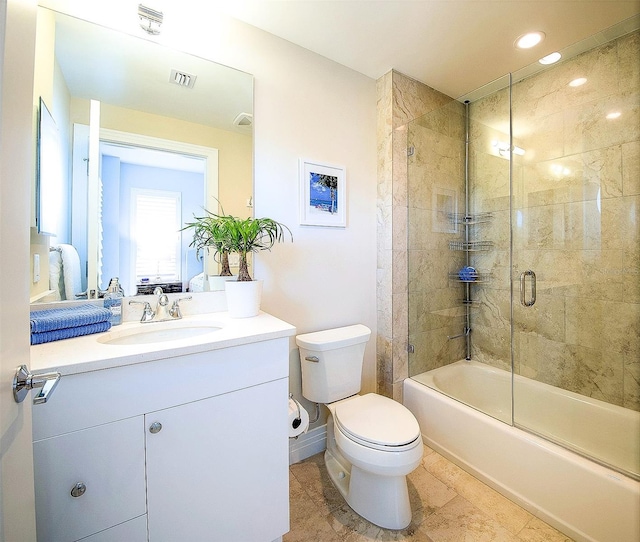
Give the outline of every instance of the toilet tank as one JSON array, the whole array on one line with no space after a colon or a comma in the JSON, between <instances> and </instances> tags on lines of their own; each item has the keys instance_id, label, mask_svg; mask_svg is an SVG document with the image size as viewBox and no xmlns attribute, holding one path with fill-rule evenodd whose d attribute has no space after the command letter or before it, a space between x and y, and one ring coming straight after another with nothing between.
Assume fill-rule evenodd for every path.
<instances>
[{"instance_id":1,"label":"toilet tank","mask_svg":"<svg viewBox=\"0 0 640 542\"><path fill-rule=\"evenodd\" d=\"M326 404L357 394L361 388L362 367L365 348L371 333L369 328L360 324L299 335L295 340L300 350L302 380L302 395L311 402Z\"/></svg>"}]
</instances>

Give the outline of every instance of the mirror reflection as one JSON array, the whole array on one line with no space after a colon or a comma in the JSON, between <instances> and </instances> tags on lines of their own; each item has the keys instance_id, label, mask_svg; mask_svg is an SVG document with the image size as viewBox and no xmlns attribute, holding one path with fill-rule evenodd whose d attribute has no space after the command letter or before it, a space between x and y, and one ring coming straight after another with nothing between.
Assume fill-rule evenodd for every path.
<instances>
[{"instance_id":1,"label":"mirror reflection","mask_svg":"<svg viewBox=\"0 0 640 542\"><path fill-rule=\"evenodd\" d=\"M217 274L217 265L211 257L199 262L194 249L190 248L191 232L181 232L182 225L201 213L203 208L217 209L219 200L227 213L242 217L252 215L252 160L253 76L158 44L143 37L135 37L40 7L38 13L34 105L38 113L44 106L55 126L54 134L38 140L38 156L50 156L52 139L60 160L48 160L37 172L34 190L31 247L34 268L32 303L98 296L117 275L127 295L136 295L161 284L169 291L210 290L208 276ZM55 204L47 180L57 179Z\"/></svg>"}]
</instances>

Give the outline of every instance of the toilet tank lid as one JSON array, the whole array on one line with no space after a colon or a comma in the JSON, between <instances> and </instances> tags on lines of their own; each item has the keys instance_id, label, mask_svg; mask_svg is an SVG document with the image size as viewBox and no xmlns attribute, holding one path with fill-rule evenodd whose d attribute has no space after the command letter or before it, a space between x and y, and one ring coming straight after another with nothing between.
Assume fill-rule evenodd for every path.
<instances>
[{"instance_id":1,"label":"toilet tank lid","mask_svg":"<svg viewBox=\"0 0 640 542\"><path fill-rule=\"evenodd\" d=\"M296 344L300 347L304 348L308 350L324 351L336 349L361 343L367 342L371 334L371 330L367 327L361 324L357 324L338 328L325 330L296 336Z\"/></svg>"}]
</instances>

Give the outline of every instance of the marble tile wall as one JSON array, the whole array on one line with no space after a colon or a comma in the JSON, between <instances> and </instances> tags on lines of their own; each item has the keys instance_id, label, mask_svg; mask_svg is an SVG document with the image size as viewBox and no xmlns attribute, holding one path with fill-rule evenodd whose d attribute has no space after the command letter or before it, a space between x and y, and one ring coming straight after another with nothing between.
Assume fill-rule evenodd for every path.
<instances>
[{"instance_id":1,"label":"marble tile wall","mask_svg":"<svg viewBox=\"0 0 640 542\"><path fill-rule=\"evenodd\" d=\"M377 358L378 392L397 400L402 401L402 382L408 375L407 337L408 333L408 299L407 204L407 126L409 122L452 101L450 97L392 70L377 81L378 182L377 232L378 242L377 275L378 336L377 341Z\"/></svg>"},{"instance_id":2,"label":"marble tile wall","mask_svg":"<svg viewBox=\"0 0 640 542\"><path fill-rule=\"evenodd\" d=\"M634 32L514 84L512 96L514 144L526 150L524 156L515 156L512 164L494 148L492 141L509 141L509 97L506 89L470 104L470 143L471 213L493 213L493 221L471 227L472 240L492 240L493 250L471 254L471 265L492 275L491 282L474 285L472 295L480 303L472 309L473 358L508 370L511 364L510 291L510 207L513 203L513 277L530 268L537 273L537 303L530 309L514 304L515 370L527 377L640 411L640 70L639 65L640 33ZM464 340L448 341L446 336L462 332L461 287L446 276L464 264L464 255L448 250L448 241L462 236L462 231L448 231L444 214L456 200L459 212L463 212L464 105L392 70L378 81L378 140L379 144L378 213L378 392L401 400L401 382L405 377L464 358ZM417 348L409 369L407 351L408 315L412 321L410 341ZM587 77L587 83L579 88L566 85L577 77ZM510 197L509 168L513 167L513 193ZM617 119L605 118L612 111L622 112ZM415 154L407 159L406 148L415 147Z\"/></svg>"},{"instance_id":3,"label":"marble tile wall","mask_svg":"<svg viewBox=\"0 0 640 542\"><path fill-rule=\"evenodd\" d=\"M512 98L514 144L526 150L524 155L513 157L513 276L532 268L537 274L537 302L531 309L514 303L514 369L523 375L562 388L640 411L640 69L637 61L640 49L640 33L636 32L603 45L513 85ZM508 232L508 177L498 162L506 162L488 148L489 132L503 124L501 108L506 110L508 96L503 91L471 105L472 116L481 126L473 159L473 192L475 206L494 212L494 220L485 233L497 244L493 252L476 258L477 266L489 269L495 277L490 286L477 288L483 304L474 322L473 356L479 360L503 367L508 366L509 282L508 240L502 232ZM583 86L572 87L567 84L580 76L588 80ZM608 120L607 114L618 110L620 117Z\"/></svg>"},{"instance_id":4,"label":"marble tile wall","mask_svg":"<svg viewBox=\"0 0 640 542\"><path fill-rule=\"evenodd\" d=\"M477 302L472 307L472 358L506 370L511 370L511 332L510 321L511 301L510 278L511 274L510 249L510 164L508 158L501 155L494 142L509 146L509 92L507 87L469 106L470 124L470 161L469 170L471 201L471 214L490 213L491 219L473 226L470 237L475 241L488 241L494 244L490 250L471 253L471 265L480 272L489 276L488 280L471 286L473 299Z\"/></svg>"},{"instance_id":5,"label":"marble tile wall","mask_svg":"<svg viewBox=\"0 0 640 542\"><path fill-rule=\"evenodd\" d=\"M465 338L447 339L462 334L465 326L465 310L462 304L463 288L460 283L449 279L450 273L456 273L465 263L465 253L449 250L449 242L463 239L463 228L451 216L464 213L465 201L464 176L465 153L464 134L464 106L455 100L413 122L409 129L410 144L416 151L408 158L409 228L409 281L408 285L410 332L409 340L416 350L410 357L410 374L416 374L465 358Z\"/></svg>"}]
</instances>

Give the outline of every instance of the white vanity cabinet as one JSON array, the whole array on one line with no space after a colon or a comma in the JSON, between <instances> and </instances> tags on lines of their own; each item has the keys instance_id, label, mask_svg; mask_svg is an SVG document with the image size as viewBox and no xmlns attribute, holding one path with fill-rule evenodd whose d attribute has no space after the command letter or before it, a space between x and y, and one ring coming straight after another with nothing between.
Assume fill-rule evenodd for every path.
<instances>
[{"instance_id":1,"label":"white vanity cabinet","mask_svg":"<svg viewBox=\"0 0 640 542\"><path fill-rule=\"evenodd\" d=\"M173 542L180 540L237 542L271 542L289 530L288 487L288 338L278 338L248 344L63 376L48 403L33 407L34 449L38 541L74 541L85 537L88 542Z\"/></svg>"},{"instance_id":2,"label":"white vanity cabinet","mask_svg":"<svg viewBox=\"0 0 640 542\"><path fill-rule=\"evenodd\" d=\"M154 542L173 542L180 540L258 541L275 539L283 533L277 531L282 524L279 514L283 502L288 501L288 484L282 484L282 447L270 445L273 435L282 435L282 416L287 417L287 412L282 410L281 396L287 397L288 384L285 378L276 381L145 415L147 429L154 423L163 425L156 434L146 432L149 539ZM282 441L288 446L288 437Z\"/></svg>"},{"instance_id":3,"label":"white vanity cabinet","mask_svg":"<svg viewBox=\"0 0 640 542\"><path fill-rule=\"evenodd\" d=\"M146 514L144 466L145 461L143 416L132 418L45 439L34 442L34 471L36 482L38 516L38 539L45 541L76 540Z\"/></svg>"}]
</instances>

